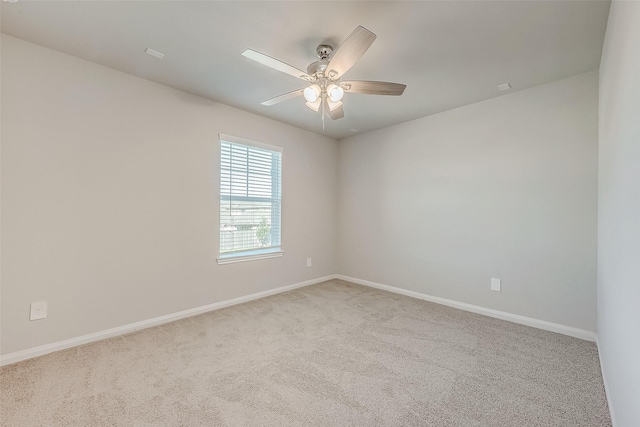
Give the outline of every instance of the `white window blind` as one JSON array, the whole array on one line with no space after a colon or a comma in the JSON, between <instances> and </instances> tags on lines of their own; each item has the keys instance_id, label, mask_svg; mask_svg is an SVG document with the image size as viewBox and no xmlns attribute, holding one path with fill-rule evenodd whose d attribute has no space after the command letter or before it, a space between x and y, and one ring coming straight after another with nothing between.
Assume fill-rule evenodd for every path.
<instances>
[{"instance_id":1,"label":"white window blind","mask_svg":"<svg viewBox=\"0 0 640 427\"><path fill-rule=\"evenodd\" d=\"M281 237L281 170L282 152L281 148L258 143L226 135L220 135L220 257L239 257L280 251Z\"/></svg>"}]
</instances>

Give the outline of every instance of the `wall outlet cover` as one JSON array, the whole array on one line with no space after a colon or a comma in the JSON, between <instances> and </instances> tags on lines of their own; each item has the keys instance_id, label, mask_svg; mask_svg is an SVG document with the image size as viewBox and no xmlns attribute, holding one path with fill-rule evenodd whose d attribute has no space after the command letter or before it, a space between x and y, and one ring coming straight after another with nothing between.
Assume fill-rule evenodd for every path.
<instances>
[{"instance_id":1,"label":"wall outlet cover","mask_svg":"<svg viewBox=\"0 0 640 427\"><path fill-rule=\"evenodd\" d=\"M47 301L39 301L31 303L30 310L30 320L34 320L43 319L47 317Z\"/></svg>"},{"instance_id":2,"label":"wall outlet cover","mask_svg":"<svg viewBox=\"0 0 640 427\"><path fill-rule=\"evenodd\" d=\"M501 280L497 278L491 278L491 290L500 292L501 290Z\"/></svg>"}]
</instances>

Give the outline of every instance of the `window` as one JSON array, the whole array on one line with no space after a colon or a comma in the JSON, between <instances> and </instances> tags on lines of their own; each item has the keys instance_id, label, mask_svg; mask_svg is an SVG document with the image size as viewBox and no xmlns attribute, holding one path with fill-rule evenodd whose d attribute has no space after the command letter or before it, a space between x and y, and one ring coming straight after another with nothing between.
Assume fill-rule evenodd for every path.
<instances>
[{"instance_id":1,"label":"window","mask_svg":"<svg viewBox=\"0 0 640 427\"><path fill-rule=\"evenodd\" d=\"M217 263L221 264L281 256L281 173L282 148L254 142L231 136L220 134L220 256Z\"/></svg>"}]
</instances>

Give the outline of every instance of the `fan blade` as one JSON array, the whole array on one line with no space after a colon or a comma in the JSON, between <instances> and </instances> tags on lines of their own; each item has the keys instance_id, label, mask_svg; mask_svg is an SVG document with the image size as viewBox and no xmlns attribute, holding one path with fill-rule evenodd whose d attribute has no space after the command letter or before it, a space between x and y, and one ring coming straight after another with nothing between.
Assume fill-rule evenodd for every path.
<instances>
[{"instance_id":1,"label":"fan blade","mask_svg":"<svg viewBox=\"0 0 640 427\"><path fill-rule=\"evenodd\" d=\"M367 81L344 81L339 84L347 91L354 93L378 95L386 95L397 96L402 95L407 85L389 82Z\"/></svg>"},{"instance_id":2,"label":"fan blade","mask_svg":"<svg viewBox=\"0 0 640 427\"><path fill-rule=\"evenodd\" d=\"M368 49L376 39L376 35L363 27L359 25L339 47L332 56L326 70L326 75L332 78L339 77L350 69L355 63Z\"/></svg>"},{"instance_id":3,"label":"fan blade","mask_svg":"<svg viewBox=\"0 0 640 427\"><path fill-rule=\"evenodd\" d=\"M303 95L303 90L305 89L299 89L270 99L263 102L260 104L267 106L271 106L294 98Z\"/></svg>"},{"instance_id":4,"label":"fan blade","mask_svg":"<svg viewBox=\"0 0 640 427\"><path fill-rule=\"evenodd\" d=\"M344 113L342 105L336 108L332 111L329 109L328 105L325 100L325 109L328 113L329 115L332 120L336 120L340 119L344 117Z\"/></svg>"},{"instance_id":5,"label":"fan blade","mask_svg":"<svg viewBox=\"0 0 640 427\"><path fill-rule=\"evenodd\" d=\"M301 79L309 81L311 78L307 73L292 66L269 56L253 50L251 49L247 49L241 53L244 56L255 61L271 68Z\"/></svg>"}]
</instances>

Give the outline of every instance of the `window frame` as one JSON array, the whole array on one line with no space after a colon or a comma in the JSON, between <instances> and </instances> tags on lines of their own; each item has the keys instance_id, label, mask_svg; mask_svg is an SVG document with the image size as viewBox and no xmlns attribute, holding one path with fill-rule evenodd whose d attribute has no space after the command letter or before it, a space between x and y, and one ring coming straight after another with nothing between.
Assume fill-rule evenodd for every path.
<instances>
[{"instance_id":1,"label":"window frame","mask_svg":"<svg viewBox=\"0 0 640 427\"><path fill-rule=\"evenodd\" d=\"M283 147L276 146L221 133L220 132L218 140L218 227L219 231L218 237L218 253L217 262L219 265L280 257L285 253L282 247L282 168ZM280 224L279 228L280 240L279 245L263 249L259 248L255 248L235 251L236 252L221 253L222 231L220 227L222 219L220 215L222 200L222 145L224 142L232 144L238 144L279 153L280 153L279 178L279 182Z\"/></svg>"}]
</instances>

